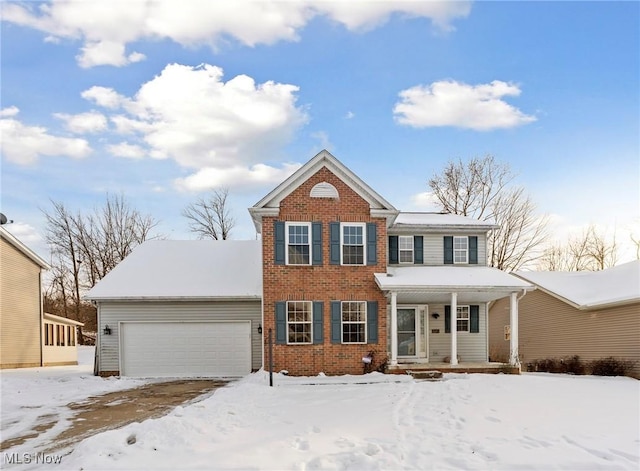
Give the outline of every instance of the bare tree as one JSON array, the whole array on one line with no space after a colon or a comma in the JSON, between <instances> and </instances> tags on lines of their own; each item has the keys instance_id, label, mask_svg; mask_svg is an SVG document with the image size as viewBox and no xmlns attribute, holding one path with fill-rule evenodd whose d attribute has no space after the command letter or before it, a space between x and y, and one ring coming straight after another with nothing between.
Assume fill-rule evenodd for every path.
<instances>
[{"instance_id":1,"label":"bare tree","mask_svg":"<svg viewBox=\"0 0 640 471\"><path fill-rule=\"evenodd\" d=\"M200 239L210 238L216 240L225 240L229 238L231 231L235 225L235 221L228 207L228 196L229 192L228 188L222 188L218 190L214 190L212 194L205 198L200 198L195 202L190 204L183 210L182 215L188 219L190 231L197 234Z\"/></svg>"},{"instance_id":2,"label":"bare tree","mask_svg":"<svg viewBox=\"0 0 640 471\"><path fill-rule=\"evenodd\" d=\"M51 250L52 258L52 281L46 293L51 306L62 306L62 315L83 321L80 317L83 310L81 292L92 287L131 252L136 246L150 237L150 233L157 223L151 216L146 216L131 208L123 196L107 196L103 207L95 209L93 213L71 213L62 202L51 201L52 206L51 210L42 210L47 221L46 238ZM79 339L82 341L82 331Z\"/></svg>"},{"instance_id":3,"label":"bare tree","mask_svg":"<svg viewBox=\"0 0 640 471\"><path fill-rule=\"evenodd\" d=\"M636 259L640 260L640 237L637 237L633 235L635 234L630 234L630 236L631 240L635 247L636 253Z\"/></svg>"},{"instance_id":4,"label":"bare tree","mask_svg":"<svg viewBox=\"0 0 640 471\"><path fill-rule=\"evenodd\" d=\"M596 271L614 266L618 259L618 249L615 232L611 240L607 240L606 234L598 231L594 225L590 225L581 235L569 238L566 243L554 244L546 249L540 261L538 269L554 271Z\"/></svg>"},{"instance_id":5,"label":"bare tree","mask_svg":"<svg viewBox=\"0 0 640 471\"><path fill-rule=\"evenodd\" d=\"M488 245L489 265L504 270L515 270L538 259L542 253L542 246L548 237L547 226L549 217L536 215L535 204L521 187L509 186L515 177L508 164L497 162L492 155L474 158L465 163L461 159L449 162L441 173L429 179L428 184L443 211L471 217L480 220L493 222L500 227L492 231L488 237Z\"/></svg>"}]
</instances>

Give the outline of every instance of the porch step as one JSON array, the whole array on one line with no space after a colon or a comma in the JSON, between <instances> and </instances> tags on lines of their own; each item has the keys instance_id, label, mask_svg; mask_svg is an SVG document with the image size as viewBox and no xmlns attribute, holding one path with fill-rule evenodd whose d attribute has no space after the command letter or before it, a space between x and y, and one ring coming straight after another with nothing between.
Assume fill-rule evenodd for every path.
<instances>
[{"instance_id":1,"label":"porch step","mask_svg":"<svg viewBox=\"0 0 640 471\"><path fill-rule=\"evenodd\" d=\"M411 375L414 379L434 381L441 380L444 374L440 371L429 370L415 371L407 370L407 374Z\"/></svg>"}]
</instances>

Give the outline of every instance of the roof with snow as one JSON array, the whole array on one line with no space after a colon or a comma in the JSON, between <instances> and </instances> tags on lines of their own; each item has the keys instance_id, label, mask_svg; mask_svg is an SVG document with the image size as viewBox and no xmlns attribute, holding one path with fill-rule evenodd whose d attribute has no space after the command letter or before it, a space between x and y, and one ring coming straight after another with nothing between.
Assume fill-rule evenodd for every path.
<instances>
[{"instance_id":1,"label":"roof with snow","mask_svg":"<svg viewBox=\"0 0 640 471\"><path fill-rule=\"evenodd\" d=\"M425 226L431 229L436 229L440 228L445 229L469 229L471 228L483 230L489 230L499 227L491 221L482 221L466 216L448 213L430 212L401 212L397 217L391 229L414 228L418 226Z\"/></svg>"},{"instance_id":2,"label":"roof with snow","mask_svg":"<svg viewBox=\"0 0 640 471\"><path fill-rule=\"evenodd\" d=\"M260 299L262 295L262 261L260 241L238 241L192 240L186 241L155 240L144 242L120 263L87 294L86 298L93 300L162 299L182 299L197 300L220 299Z\"/></svg>"},{"instance_id":3,"label":"roof with snow","mask_svg":"<svg viewBox=\"0 0 640 471\"><path fill-rule=\"evenodd\" d=\"M496 268L481 266L472 267L466 266L409 266L405 267L387 267L387 273L376 273L375 277L377 285L384 291L394 291L400 293L408 293L429 294L431 299L436 299L432 294L443 294L442 299L448 299L451 292L467 294L472 294L471 298L477 301L489 301L506 296L513 292L518 292L535 289L531 284Z\"/></svg>"},{"instance_id":4,"label":"roof with snow","mask_svg":"<svg viewBox=\"0 0 640 471\"><path fill-rule=\"evenodd\" d=\"M597 272L584 271L578 272L520 271L515 273L519 277L534 284L540 289L559 299L570 304L579 309L593 309L640 302L640 259Z\"/></svg>"}]
</instances>

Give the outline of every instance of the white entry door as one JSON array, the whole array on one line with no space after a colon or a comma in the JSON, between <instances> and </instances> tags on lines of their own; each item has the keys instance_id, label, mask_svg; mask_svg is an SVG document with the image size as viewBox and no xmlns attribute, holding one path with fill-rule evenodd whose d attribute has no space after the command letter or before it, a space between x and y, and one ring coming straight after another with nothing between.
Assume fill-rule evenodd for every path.
<instances>
[{"instance_id":1,"label":"white entry door","mask_svg":"<svg viewBox=\"0 0 640 471\"><path fill-rule=\"evenodd\" d=\"M120 371L122 376L147 377L232 377L243 376L251 372L251 356L250 321L232 321L228 322L124 322L120 324L121 367Z\"/></svg>"}]
</instances>

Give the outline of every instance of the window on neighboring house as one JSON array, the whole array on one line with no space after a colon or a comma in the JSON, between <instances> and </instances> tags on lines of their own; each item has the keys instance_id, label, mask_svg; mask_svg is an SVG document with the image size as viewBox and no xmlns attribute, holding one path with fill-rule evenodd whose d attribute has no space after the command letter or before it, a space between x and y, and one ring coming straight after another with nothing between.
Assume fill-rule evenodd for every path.
<instances>
[{"instance_id":1,"label":"window on neighboring house","mask_svg":"<svg viewBox=\"0 0 640 471\"><path fill-rule=\"evenodd\" d=\"M457 306L457 315L456 319L457 329L458 332L469 332L470 316L470 310L469 306Z\"/></svg>"},{"instance_id":2,"label":"window on neighboring house","mask_svg":"<svg viewBox=\"0 0 640 471\"><path fill-rule=\"evenodd\" d=\"M346 301L341 303L342 317L342 343L366 343L366 302L356 301Z\"/></svg>"},{"instance_id":3,"label":"window on neighboring house","mask_svg":"<svg viewBox=\"0 0 640 471\"><path fill-rule=\"evenodd\" d=\"M455 264L464 264L468 263L468 237L453 237L453 260Z\"/></svg>"},{"instance_id":4,"label":"window on neighboring house","mask_svg":"<svg viewBox=\"0 0 640 471\"><path fill-rule=\"evenodd\" d=\"M287 264L294 265L310 265L310 223L287 223Z\"/></svg>"},{"instance_id":5,"label":"window on neighboring house","mask_svg":"<svg viewBox=\"0 0 640 471\"><path fill-rule=\"evenodd\" d=\"M51 346L55 345L54 340L54 328L53 324L49 323L45 323L45 330L44 334L45 338L44 343L47 346Z\"/></svg>"},{"instance_id":6,"label":"window on neighboring house","mask_svg":"<svg viewBox=\"0 0 640 471\"><path fill-rule=\"evenodd\" d=\"M504 325L504 340L506 341L510 341L511 337L511 326L509 325Z\"/></svg>"},{"instance_id":7,"label":"window on neighboring house","mask_svg":"<svg viewBox=\"0 0 640 471\"><path fill-rule=\"evenodd\" d=\"M342 224L341 228L342 260L342 264L347 265L365 265L365 255L364 234L365 224Z\"/></svg>"},{"instance_id":8,"label":"window on neighboring house","mask_svg":"<svg viewBox=\"0 0 640 471\"><path fill-rule=\"evenodd\" d=\"M287 343L292 344L312 344L312 301L287 301Z\"/></svg>"},{"instance_id":9,"label":"window on neighboring house","mask_svg":"<svg viewBox=\"0 0 640 471\"><path fill-rule=\"evenodd\" d=\"M399 263L414 263L414 236L399 236L398 240L399 258Z\"/></svg>"},{"instance_id":10,"label":"window on neighboring house","mask_svg":"<svg viewBox=\"0 0 640 471\"><path fill-rule=\"evenodd\" d=\"M57 334L56 345L59 346L64 346L65 344L65 326L61 325L57 325Z\"/></svg>"}]
</instances>

